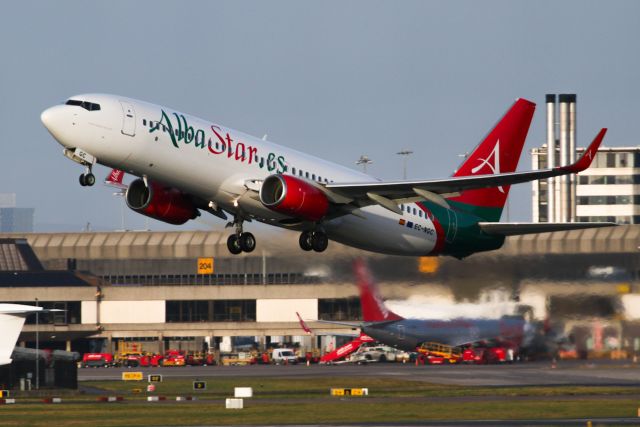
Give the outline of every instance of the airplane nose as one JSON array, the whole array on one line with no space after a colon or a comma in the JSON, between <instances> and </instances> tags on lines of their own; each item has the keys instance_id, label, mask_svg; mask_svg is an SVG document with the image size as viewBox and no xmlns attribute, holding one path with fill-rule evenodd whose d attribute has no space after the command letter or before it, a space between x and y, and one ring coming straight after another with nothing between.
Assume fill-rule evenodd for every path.
<instances>
[{"instance_id":1,"label":"airplane nose","mask_svg":"<svg viewBox=\"0 0 640 427\"><path fill-rule=\"evenodd\" d=\"M42 112L40 117L43 124L50 131L53 125L54 118L55 112L54 114L55 107L52 107L47 109Z\"/></svg>"},{"instance_id":2,"label":"airplane nose","mask_svg":"<svg viewBox=\"0 0 640 427\"><path fill-rule=\"evenodd\" d=\"M57 105L47 109L42 112L40 117L43 124L52 136L59 142L64 145L64 135L68 134L68 131L64 131L69 127L65 125L71 121L68 112L66 110L64 105Z\"/></svg>"}]
</instances>

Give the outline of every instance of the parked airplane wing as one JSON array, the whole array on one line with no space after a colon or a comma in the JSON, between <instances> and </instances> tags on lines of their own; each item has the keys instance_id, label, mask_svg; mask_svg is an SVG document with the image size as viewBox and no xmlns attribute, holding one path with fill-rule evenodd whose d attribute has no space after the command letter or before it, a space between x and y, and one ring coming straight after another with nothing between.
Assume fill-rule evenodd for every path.
<instances>
[{"instance_id":1,"label":"parked airplane wing","mask_svg":"<svg viewBox=\"0 0 640 427\"><path fill-rule=\"evenodd\" d=\"M495 174L458 176L443 179L416 181L382 182L348 183L335 183L325 184L328 190L353 200L353 204L362 207L376 203L393 211L388 205L391 204L428 200L444 205L448 204L445 198L454 196L463 191L477 189L511 185L535 180L581 172L589 167L608 129L602 128L584 153L574 164L541 170Z\"/></svg>"},{"instance_id":2,"label":"parked airplane wing","mask_svg":"<svg viewBox=\"0 0 640 427\"><path fill-rule=\"evenodd\" d=\"M11 357L20 333L24 324L25 320L27 314L35 312L42 311L42 307L31 306L15 304L0 304L0 365L10 364L12 360Z\"/></svg>"}]
</instances>

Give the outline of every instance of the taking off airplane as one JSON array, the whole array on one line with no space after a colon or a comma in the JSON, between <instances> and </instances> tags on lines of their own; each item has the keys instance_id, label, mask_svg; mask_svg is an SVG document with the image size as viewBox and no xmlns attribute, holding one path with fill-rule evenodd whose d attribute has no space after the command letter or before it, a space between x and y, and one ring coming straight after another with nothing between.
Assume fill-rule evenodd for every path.
<instances>
[{"instance_id":1,"label":"taking off airplane","mask_svg":"<svg viewBox=\"0 0 640 427\"><path fill-rule=\"evenodd\" d=\"M299 242L302 250L324 252L330 239L361 249L388 254L417 256L442 254L462 258L474 253L501 248L505 236L611 225L604 223L498 223L511 184L580 172L589 166L606 132L603 128L575 164L544 170L515 172L536 104L519 98L486 137L470 154L451 178L428 180L384 182L363 173L165 107L114 95L87 94L73 96L62 105L53 106L40 114L43 124L64 149L65 156L86 167L79 184L89 187L96 182L91 168L97 163L138 176L126 188L126 203L134 211L158 220L179 225L197 217L204 211L226 220L229 213L234 219L228 224L236 227L227 242L230 253L252 252L257 243L252 233L244 231L244 223L253 220L301 232Z\"/></svg>"}]
</instances>

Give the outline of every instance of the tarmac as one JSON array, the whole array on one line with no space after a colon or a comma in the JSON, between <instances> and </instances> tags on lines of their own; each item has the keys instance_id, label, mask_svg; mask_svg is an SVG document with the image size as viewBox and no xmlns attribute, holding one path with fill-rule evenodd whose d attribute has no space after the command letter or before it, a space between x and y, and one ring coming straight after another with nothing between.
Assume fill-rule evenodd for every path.
<instances>
[{"instance_id":1,"label":"tarmac","mask_svg":"<svg viewBox=\"0 0 640 427\"><path fill-rule=\"evenodd\" d=\"M161 374L166 378L184 378L247 377L287 377L370 376L389 377L447 385L476 386L514 386L557 385L640 386L640 365L624 361L596 360L598 361L561 361L556 364L549 362L522 362L498 365L437 365L417 366L413 364L391 363L375 363L367 365L344 364L340 365L287 365L215 366L159 367L155 368L83 368L78 371L78 381L105 380L118 380L122 378L122 372L131 371L142 371L145 377L149 374Z\"/></svg>"}]
</instances>

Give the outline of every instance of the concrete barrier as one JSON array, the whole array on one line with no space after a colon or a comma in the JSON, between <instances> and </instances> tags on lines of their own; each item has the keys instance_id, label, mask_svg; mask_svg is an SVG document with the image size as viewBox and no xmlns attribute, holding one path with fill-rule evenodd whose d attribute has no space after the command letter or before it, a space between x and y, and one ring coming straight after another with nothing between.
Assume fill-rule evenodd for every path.
<instances>
[{"instance_id":1,"label":"concrete barrier","mask_svg":"<svg viewBox=\"0 0 640 427\"><path fill-rule=\"evenodd\" d=\"M226 401L226 409L243 409L243 399L241 398L227 398Z\"/></svg>"},{"instance_id":2,"label":"concrete barrier","mask_svg":"<svg viewBox=\"0 0 640 427\"><path fill-rule=\"evenodd\" d=\"M0 404L14 404L16 403L15 399L11 398L6 398L8 399L0 399Z\"/></svg>"},{"instance_id":3,"label":"concrete barrier","mask_svg":"<svg viewBox=\"0 0 640 427\"><path fill-rule=\"evenodd\" d=\"M99 403L100 402L119 402L124 400L122 396L102 396L98 398Z\"/></svg>"},{"instance_id":4,"label":"concrete barrier","mask_svg":"<svg viewBox=\"0 0 640 427\"><path fill-rule=\"evenodd\" d=\"M58 397L50 397L48 398L43 399L44 404L45 403L49 403L56 404L62 403L62 399Z\"/></svg>"},{"instance_id":5,"label":"concrete barrier","mask_svg":"<svg viewBox=\"0 0 640 427\"><path fill-rule=\"evenodd\" d=\"M177 396L176 399L176 401L195 401L196 399L195 397L189 396Z\"/></svg>"},{"instance_id":6,"label":"concrete barrier","mask_svg":"<svg viewBox=\"0 0 640 427\"><path fill-rule=\"evenodd\" d=\"M147 399L148 402L152 402L163 401L167 400L165 396L148 396Z\"/></svg>"},{"instance_id":7,"label":"concrete barrier","mask_svg":"<svg viewBox=\"0 0 640 427\"><path fill-rule=\"evenodd\" d=\"M234 397L237 398L251 398L252 396L252 388L250 387L235 387L234 392Z\"/></svg>"}]
</instances>

